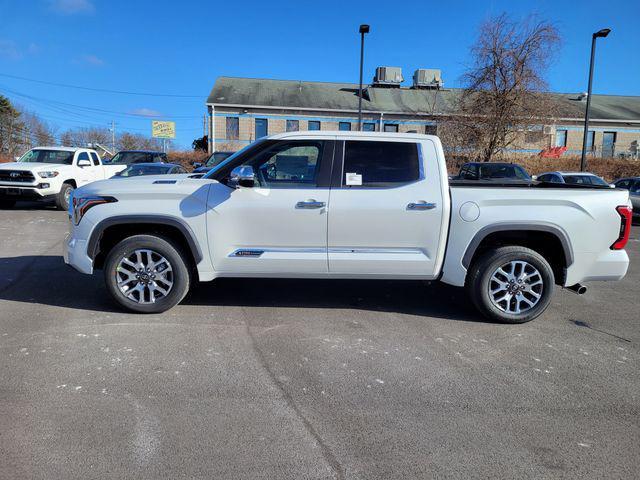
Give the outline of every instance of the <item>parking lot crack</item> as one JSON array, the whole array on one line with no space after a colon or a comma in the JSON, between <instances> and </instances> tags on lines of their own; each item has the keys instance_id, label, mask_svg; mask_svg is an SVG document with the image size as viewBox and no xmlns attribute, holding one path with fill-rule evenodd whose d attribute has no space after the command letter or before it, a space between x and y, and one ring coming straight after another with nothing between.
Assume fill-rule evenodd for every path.
<instances>
[{"instance_id":1,"label":"parking lot crack","mask_svg":"<svg viewBox=\"0 0 640 480\"><path fill-rule=\"evenodd\" d=\"M341 480L345 478L344 469L331 450L321 437L310 421L304 414L273 371L270 367L266 357L262 351L257 345L256 339L245 316L244 323L252 348L261 366L267 373L270 379L280 392L287 405L295 414L302 423L305 429L319 446L323 457L333 471L336 479Z\"/></svg>"}]
</instances>

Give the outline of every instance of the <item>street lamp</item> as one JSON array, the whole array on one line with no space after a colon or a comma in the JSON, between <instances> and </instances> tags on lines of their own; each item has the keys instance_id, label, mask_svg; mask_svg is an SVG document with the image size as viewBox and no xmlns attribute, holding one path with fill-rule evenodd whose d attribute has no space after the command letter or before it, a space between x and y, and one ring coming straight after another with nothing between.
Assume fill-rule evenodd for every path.
<instances>
[{"instance_id":1,"label":"street lamp","mask_svg":"<svg viewBox=\"0 0 640 480\"><path fill-rule=\"evenodd\" d=\"M589 119L592 90L592 83L594 63L596 40L598 38L603 38L607 37L611 30L606 28L592 34L591 54L589 72L587 100L585 115L582 152L581 157L581 171L586 171L586 154L588 134Z\"/></svg>"},{"instance_id":2,"label":"street lamp","mask_svg":"<svg viewBox=\"0 0 640 480\"><path fill-rule=\"evenodd\" d=\"M363 66L364 44L364 37L370 30L370 26L365 24L361 24L359 28L359 32L361 35L361 40L360 63L360 75L358 97L359 97L358 106L358 130L362 132L362 94L363 72Z\"/></svg>"}]
</instances>

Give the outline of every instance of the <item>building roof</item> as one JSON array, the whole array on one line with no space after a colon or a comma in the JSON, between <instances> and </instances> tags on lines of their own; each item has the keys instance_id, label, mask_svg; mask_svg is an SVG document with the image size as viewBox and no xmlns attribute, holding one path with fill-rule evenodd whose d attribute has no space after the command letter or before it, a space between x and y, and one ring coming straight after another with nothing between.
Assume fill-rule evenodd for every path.
<instances>
[{"instance_id":1,"label":"building roof","mask_svg":"<svg viewBox=\"0 0 640 480\"><path fill-rule=\"evenodd\" d=\"M255 107L310 110L345 111L353 112L358 110L358 84L228 77L218 77L207 100L207 104L246 107ZM453 89L430 90L406 88L384 88L367 86L363 98L362 107L364 112L381 112L393 114L418 115L444 115L453 113L455 100L463 90ZM591 102L591 119L628 122L640 122L640 96L628 96L600 95L593 94ZM562 118L573 119L583 119L587 102L577 93L550 93L557 101Z\"/></svg>"}]
</instances>

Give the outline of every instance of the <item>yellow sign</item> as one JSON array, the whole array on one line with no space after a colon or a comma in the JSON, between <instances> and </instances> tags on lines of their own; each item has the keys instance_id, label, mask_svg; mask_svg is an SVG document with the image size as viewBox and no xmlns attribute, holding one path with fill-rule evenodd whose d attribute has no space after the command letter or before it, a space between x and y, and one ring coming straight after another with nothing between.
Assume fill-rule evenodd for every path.
<instances>
[{"instance_id":1,"label":"yellow sign","mask_svg":"<svg viewBox=\"0 0 640 480\"><path fill-rule=\"evenodd\" d=\"M175 138L175 122L169 121L158 121L152 120L152 137L159 138Z\"/></svg>"}]
</instances>

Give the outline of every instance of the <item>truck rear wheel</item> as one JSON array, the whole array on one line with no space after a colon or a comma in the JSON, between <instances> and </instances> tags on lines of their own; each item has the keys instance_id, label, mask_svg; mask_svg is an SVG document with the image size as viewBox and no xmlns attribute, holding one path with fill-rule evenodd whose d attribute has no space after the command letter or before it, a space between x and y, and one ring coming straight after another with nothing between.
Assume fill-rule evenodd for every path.
<instances>
[{"instance_id":1,"label":"truck rear wheel","mask_svg":"<svg viewBox=\"0 0 640 480\"><path fill-rule=\"evenodd\" d=\"M55 202L57 209L62 210L68 210L71 194L74 189L73 185L65 182L62 186L60 191L56 197Z\"/></svg>"},{"instance_id":2,"label":"truck rear wheel","mask_svg":"<svg viewBox=\"0 0 640 480\"><path fill-rule=\"evenodd\" d=\"M180 248L168 239L153 235L135 235L119 242L108 254L105 260L104 271L105 281L110 294L120 305L134 312L147 313L157 313L166 311L179 303L188 293L190 282L190 273L187 260Z\"/></svg>"},{"instance_id":3,"label":"truck rear wheel","mask_svg":"<svg viewBox=\"0 0 640 480\"><path fill-rule=\"evenodd\" d=\"M542 314L549 305L552 296L555 281L553 271L546 259L533 250L519 246L509 246L494 249L485 253L472 264L468 272L466 286L467 292L475 306L485 317L499 322L515 324L528 322Z\"/></svg>"}]
</instances>

